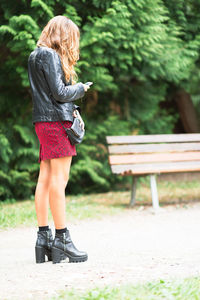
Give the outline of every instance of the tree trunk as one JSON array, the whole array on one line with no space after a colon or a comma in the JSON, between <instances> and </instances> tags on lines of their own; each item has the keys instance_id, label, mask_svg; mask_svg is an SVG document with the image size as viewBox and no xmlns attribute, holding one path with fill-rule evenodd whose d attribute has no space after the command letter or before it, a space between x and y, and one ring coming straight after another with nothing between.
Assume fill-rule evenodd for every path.
<instances>
[{"instance_id":1,"label":"tree trunk","mask_svg":"<svg viewBox=\"0 0 200 300\"><path fill-rule=\"evenodd\" d=\"M175 95L175 99L183 126L186 133L196 133L200 132L200 128L198 120L196 113L190 94L188 94L184 89L180 89Z\"/></svg>"}]
</instances>

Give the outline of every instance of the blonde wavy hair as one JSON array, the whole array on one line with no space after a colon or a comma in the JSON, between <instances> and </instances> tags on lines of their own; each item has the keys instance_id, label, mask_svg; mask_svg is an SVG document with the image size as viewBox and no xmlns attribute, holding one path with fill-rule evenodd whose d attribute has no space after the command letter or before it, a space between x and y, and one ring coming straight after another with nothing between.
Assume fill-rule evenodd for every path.
<instances>
[{"instance_id":1,"label":"blonde wavy hair","mask_svg":"<svg viewBox=\"0 0 200 300\"><path fill-rule=\"evenodd\" d=\"M79 48L80 32L78 27L72 20L65 16L59 15L49 20L49 21L42 31L39 39L37 42L37 47L43 46L51 48L55 50L59 54L66 81L69 81L71 77L71 84L77 83L78 76L74 69L74 66L79 58Z\"/></svg>"}]
</instances>

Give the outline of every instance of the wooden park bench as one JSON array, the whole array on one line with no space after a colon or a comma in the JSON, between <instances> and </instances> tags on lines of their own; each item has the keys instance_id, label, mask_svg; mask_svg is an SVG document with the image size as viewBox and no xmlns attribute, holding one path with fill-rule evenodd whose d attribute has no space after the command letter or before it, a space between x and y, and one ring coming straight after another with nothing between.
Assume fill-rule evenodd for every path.
<instances>
[{"instance_id":1,"label":"wooden park bench","mask_svg":"<svg viewBox=\"0 0 200 300\"><path fill-rule=\"evenodd\" d=\"M107 136L106 139L108 144L109 156L109 162L111 166L112 173L127 176L132 176L132 182L130 206L133 206L135 202L137 176L143 176L150 175L150 182L152 198L152 203L155 210L159 209L159 204L156 180L156 175L166 173L193 172L200 171L200 134L163 134L161 135L150 135L116 136Z\"/></svg>"}]
</instances>

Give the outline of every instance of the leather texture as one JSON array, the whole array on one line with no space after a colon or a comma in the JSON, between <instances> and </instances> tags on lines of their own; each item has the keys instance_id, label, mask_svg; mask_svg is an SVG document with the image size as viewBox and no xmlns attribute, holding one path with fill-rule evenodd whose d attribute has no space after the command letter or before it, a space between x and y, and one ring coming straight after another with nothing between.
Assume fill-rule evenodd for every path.
<instances>
[{"instance_id":1,"label":"leather texture","mask_svg":"<svg viewBox=\"0 0 200 300\"><path fill-rule=\"evenodd\" d=\"M85 130L81 128L81 124L79 119L76 117L73 122L72 126L69 128L65 128L65 130L72 145L79 144L81 143L83 139L85 134Z\"/></svg>"},{"instance_id":2,"label":"leather texture","mask_svg":"<svg viewBox=\"0 0 200 300\"><path fill-rule=\"evenodd\" d=\"M52 245L52 248L56 248L63 251L65 253L69 255L71 256L69 257L87 257L87 253L84 251L79 251L75 246L71 239L71 237L69 231L70 230L66 230L66 233L63 233L59 234L57 233L55 234L55 238Z\"/></svg>"},{"instance_id":3,"label":"leather texture","mask_svg":"<svg viewBox=\"0 0 200 300\"><path fill-rule=\"evenodd\" d=\"M48 47L47 47L36 47L30 54L28 60L28 76L30 84L31 89L32 103L33 104L32 111L32 123L43 121L44 122L54 121L58 121L59 119L55 111L55 108L59 114L60 120L64 120L73 121L73 113L74 109L79 109L79 107L73 103L74 101L83 97L85 94L84 86L82 82L77 83L72 85L71 80L68 82L66 82L59 54L53 49ZM52 97L54 101L54 105L52 102Z\"/></svg>"},{"instance_id":4,"label":"leather texture","mask_svg":"<svg viewBox=\"0 0 200 300\"><path fill-rule=\"evenodd\" d=\"M37 234L36 246L38 247L42 247L47 249L50 250L51 250L53 241L53 237L51 229L50 229L46 231L38 231Z\"/></svg>"}]
</instances>

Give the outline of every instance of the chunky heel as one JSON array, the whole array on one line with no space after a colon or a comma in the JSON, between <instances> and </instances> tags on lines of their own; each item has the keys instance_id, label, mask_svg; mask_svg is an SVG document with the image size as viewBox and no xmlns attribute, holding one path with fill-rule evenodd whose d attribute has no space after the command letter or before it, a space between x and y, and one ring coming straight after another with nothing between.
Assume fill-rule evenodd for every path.
<instances>
[{"instance_id":1,"label":"chunky heel","mask_svg":"<svg viewBox=\"0 0 200 300\"><path fill-rule=\"evenodd\" d=\"M52 255L51 251L47 250L46 254L48 258L48 261L52 261Z\"/></svg>"},{"instance_id":2,"label":"chunky heel","mask_svg":"<svg viewBox=\"0 0 200 300\"><path fill-rule=\"evenodd\" d=\"M63 252L59 249L52 247L52 260L53 264L57 263L61 263L60 262L62 259L62 253L60 252Z\"/></svg>"},{"instance_id":3,"label":"chunky heel","mask_svg":"<svg viewBox=\"0 0 200 300\"><path fill-rule=\"evenodd\" d=\"M48 258L48 261L52 261L51 252L52 245L53 241L53 238L51 229L47 229L49 230L42 230L37 232L37 238L35 246L35 253L36 263L43 263L46 261L45 256L49 257Z\"/></svg>"},{"instance_id":4,"label":"chunky heel","mask_svg":"<svg viewBox=\"0 0 200 300\"><path fill-rule=\"evenodd\" d=\"M41 247L36 246L35 249L36 264L37 263L44 263L45 261L45 249Z\"/></svg>"}]
</instances>

